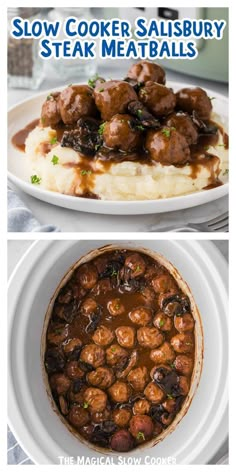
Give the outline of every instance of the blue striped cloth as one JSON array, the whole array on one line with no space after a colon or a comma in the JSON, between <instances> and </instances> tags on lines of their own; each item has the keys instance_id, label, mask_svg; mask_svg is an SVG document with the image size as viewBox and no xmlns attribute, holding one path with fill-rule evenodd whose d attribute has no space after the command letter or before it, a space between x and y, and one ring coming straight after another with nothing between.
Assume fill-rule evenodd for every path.
<instances>
[{"instance_id":1,"label":"blue striped cloth","mask_svg":"<svg viewBox=\"0 0 236 472\"><path fill-rule=\"evenodd\" d=\"M13 434L8 427L7 432L7 448L8 446L7 455L7 461L8 465L20 465L24 464L25 465L30 464L34 464L29 458L20 446L15 438Z\"/></svg>"},{"instance_id":2,"label":"blue striped cloth","mask_svg":"<svg viewBox=\"0 0 236 472\"><path fill-rule=\"evenodd\" d=\"M32 213L25 205L16 193L12 190L8 188L8 232L58 232L61 230L55 226L51 225L41 225L35 218Z\"/></svg>"}]
</instances>

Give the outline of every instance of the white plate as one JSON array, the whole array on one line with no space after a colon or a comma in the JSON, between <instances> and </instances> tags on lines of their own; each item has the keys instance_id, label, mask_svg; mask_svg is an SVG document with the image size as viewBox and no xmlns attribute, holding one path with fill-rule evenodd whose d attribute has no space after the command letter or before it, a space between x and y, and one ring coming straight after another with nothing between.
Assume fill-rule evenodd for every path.
<instances>
[{"instance_id":1,"label":"white plate","mask_svg":"<svg viewBox=\"0 0 236 472\"><path fill-rule=\"evenodd\" d=\"M158 213L183 209L192 207L212 201L222 197L228 193L228 185L227 183L219 187L183 196L156 200L140 201L109 201L83 198L65 195L55 192L45 190L29 183L31 174L30 169L26 167L26 161L23 153L17 150L11 143L11 138L15 133L40 116L42 103L44 102L45 98L52 90L42 92L29 99L22 102L10 109L8 117L8 171L9 180L23 191L39 199L51 204L75 210L94 213L120 215L132 215ZM224 118L227 123L228 109L228 101L226 97L211 90L206 89L209 96L214 96L214 111ZM185 87L192 87L191 85L174 82L168 82L168 86L172 87L175 90Z\"/></svg>"},{"instance_id":2,"label":"white plate","mask_svg":"<svg viewBox=\"0 0 236 472\"><path fill-rule=\"evenodd\" d=\"M39 464L58 464L58 456L76 456L99 457L99 453L89 449L75 439L52 410L43 383L40 362L40 340L44 317L50 297L67 269L82 255L94 248L113 242L122 245L120 241L41 241L34 244L19 263L11 277L9 285L8 374L9 381L8 394L9 422L14 434L31 459ZM199 307L203 322L205 351L203 371L199 387L188 412L174 432L156 447L142 451L132 451L129 455L143 457L147 455L154 457L175 457L178 464L205 464L211 459L226 438L228 429L227 418L228 321L227 316L227 263L212 243L204 241L200 242L192 241L129 241L124 245L146 247L161 253L175 265L189 285Z\"/></svg>"}]
</instances>

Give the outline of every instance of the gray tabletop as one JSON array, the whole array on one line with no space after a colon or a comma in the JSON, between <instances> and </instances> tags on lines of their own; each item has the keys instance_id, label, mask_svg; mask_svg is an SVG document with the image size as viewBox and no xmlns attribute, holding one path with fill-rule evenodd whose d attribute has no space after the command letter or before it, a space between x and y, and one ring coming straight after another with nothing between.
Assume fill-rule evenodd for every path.
<instances>
[{"instance_id":1,"label":"gray tabletop","mask_svg":"<svg viewBox=\"0 0 236 472\"><path fill-rule=\"evenodd\" d=\"M9 278L16 265L21 258L32 243L32 241L8 241L8 276ZM33 464L19 445L16 439L8 427L8 464ZM215 464L220 461L222 457L228 454L228 439L220 448L208 464ZM214 243L228 261L228 241L214 241Z\"/></svg>"},{"instance_id":2,"label":"gray tabletop","mask_svg":"<svg viewBox=\"0 0 236 472\"><path fill-rule=\"evenodd\" d=\"M62 231L70 232L103 231L120 231L124 232L135 231L147 231L149 226L156 224L161 226L172 225L176 222L180 223L204 221L224 213L228 208L228 201L227 196L213 202L185 210L153 215L123 216L102 215L79 212L55 206L36 199L16 189L18 194L27 207L31 210L36 219L43 225L52 224L58 227ZM227 96L228 92L228 88L226 84L200 79L187 75L171 71L167 69L167 81L174 81L196 85L196 79L199 87L208 88ZM105 77L124 77L131 63L130 61L112 61L106 60L106 67L98 63L98 73ZM34 94L32 91L20 89L10 89L8 93L8 102L10 107ZM51 74L49 64L47 64L48 70L46 76L47 77L40 86L40 90L47 90L61 85L61 80Z\"/></svg>"}]
</instances>

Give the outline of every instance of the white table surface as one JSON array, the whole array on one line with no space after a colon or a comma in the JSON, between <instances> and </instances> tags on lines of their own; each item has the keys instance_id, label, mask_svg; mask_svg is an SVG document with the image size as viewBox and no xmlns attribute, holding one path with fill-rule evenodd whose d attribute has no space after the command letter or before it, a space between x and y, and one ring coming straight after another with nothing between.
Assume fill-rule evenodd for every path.
<instances>
[{"instance_id":1,"label":"white table surface","mask_svg":"<svg viewBox=\"0 0 236 472\"><path fill-rule=\"evenodd\" d=\"M20 259L31 245L33 241L8 241L8 276L9 278L16 265ZM228 454L228 439L222 445L215 455L214 455L209 463L211 464L215 464L224 456ZM214 243L225 257L228 262L228 241L220 240L222 241L214 241ZM102 240L101 245L102 247Z\"/></svg>"},{"instance_id":2,"label":"white table surface","mask_svg":"<svg viewBox=\"0 0 236 472\"><path fill-rule=\"evenodd\" d=\"M137 231L139 232L146 231L148 226L155 224L162 226L171 225L176 222L180 223L205 221L228 210L228 200L227 196L213 202L193 208L185 210L167 213L152 215L130 216L123 216L101 215L79 212L58 207L45 203L17 190L17 192L27 207L30 208L37 220L42 224L53 224L60 228L61 231L73 232L98 231L96 232L107 231ZM167 70L167 81L174 81L183 82L208 88L227 96L228 90L227 85L212 81L199 79L191 76ZM98 67L98 73L103 76L108 77L124 77L130 65L130 61L119 61L116 65L113 60L111 65L106 61L106 67ZM32 90L16 89L9 89L8 94L8 103L10 107L34 94ZM40 86L40 90L47 90L61 85L61 81L51 74L49 68L46 72L46 78Z\"/></svg>"}]
</instances>

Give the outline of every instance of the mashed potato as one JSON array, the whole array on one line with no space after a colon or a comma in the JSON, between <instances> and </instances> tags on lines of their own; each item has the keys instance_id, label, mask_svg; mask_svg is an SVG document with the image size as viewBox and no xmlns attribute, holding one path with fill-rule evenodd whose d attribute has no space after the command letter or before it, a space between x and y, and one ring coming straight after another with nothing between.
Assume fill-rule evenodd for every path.
<instances>
[{"instance_id":1,"label":"mashed potato","mask_svg":"<svg viewBox=\"0 0 236 472\"><path fill-rule=\"evenodd\" d=\"M80 196L94 194L102 200L143 200L167 198L191 193L202 190L214 181L218 176L223 183L227 180L228 166L228 152L224 148L221 134L216 147L210 147L207 152L215 155L206 166L204 161L194 164L178 167L158 163L151 165L130 161L107 163L98 160L86 159L79 153L70 148L63 148L58 144L50 145L57 132L49 127L36 127L28 136L26 142L26 157L32 170L32 174L36 174L40 179L40 186L45 189L70 195ZM213 116L214 120L221 124L219 117Z\"/></svg>"}]
</instances>

